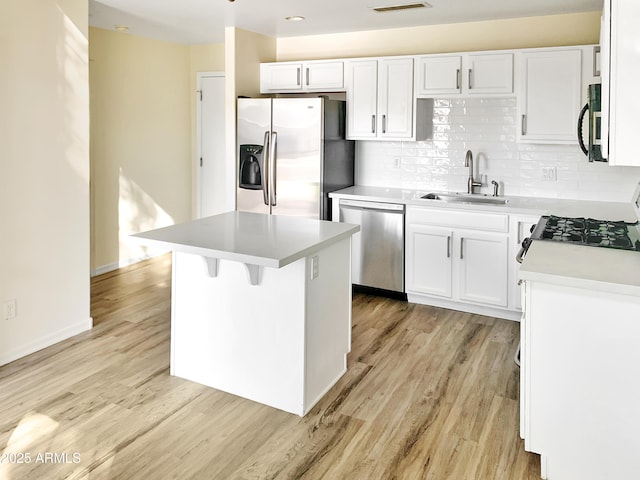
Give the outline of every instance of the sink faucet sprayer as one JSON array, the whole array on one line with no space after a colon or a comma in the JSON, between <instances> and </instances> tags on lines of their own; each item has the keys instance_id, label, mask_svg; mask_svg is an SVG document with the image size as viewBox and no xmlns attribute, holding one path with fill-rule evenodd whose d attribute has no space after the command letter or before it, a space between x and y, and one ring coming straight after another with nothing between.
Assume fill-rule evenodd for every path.
<instances>
[{"instance_id":1,"label":"sink faucet sprayer","mask_svg":"<svg viewBox=\"0 0 640 480\"><path fill-rule=\"evenodd\" d=\"M468 187L467 194L473 194L474 187L481 187L482 183L474 180L473 175L474 175L473 166L473 155L471 150L467 150L465 158L465 167L469 167Z\"/></svg>"}]
</instances>

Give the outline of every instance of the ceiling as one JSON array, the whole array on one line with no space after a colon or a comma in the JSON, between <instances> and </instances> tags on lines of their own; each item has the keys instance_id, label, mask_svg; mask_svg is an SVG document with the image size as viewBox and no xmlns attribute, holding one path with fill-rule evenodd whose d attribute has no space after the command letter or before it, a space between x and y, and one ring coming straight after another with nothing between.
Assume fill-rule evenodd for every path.
<instances>
[{"instance_id":1,"label":"ceiling","mask_svg":"<svg viewBox=\"0 0 640 480\"><path fill-rule=\"evenodd\" d=\"M127 26L130 34L185 44L199 44L220 43L224 41L224 27L232 26L275 37L298 36L465 22L507 18L595 11L602 9L603 0L427 0L433 8L426 8L378 13L369 8L421 2L418 0L176 0L89 0L89 22L91 26L113 30L116 25ZM297 22L287 21L285 16L304 16L306 20Z\"/></svg>"}]
</instances>

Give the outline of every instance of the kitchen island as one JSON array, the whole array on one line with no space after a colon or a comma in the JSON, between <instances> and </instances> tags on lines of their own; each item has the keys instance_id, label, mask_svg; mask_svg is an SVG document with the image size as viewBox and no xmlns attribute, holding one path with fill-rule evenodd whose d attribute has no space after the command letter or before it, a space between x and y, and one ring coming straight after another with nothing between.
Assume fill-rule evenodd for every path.
<instances>
[{"instance_id":1,"label":"kitchen island","mask_svg":"<svg viewBox=\"0 0 640 480\"><path fill-rule=\"evenodd\" d=\"M170 373L174 375L302 416L306 414L346 371L346 358L351 342L351 308L350 241L358 226L301 218L241 212L230 212L134 235L134 239L146 245L166 248L173 251Z\"/></svg>"}]
</instances>

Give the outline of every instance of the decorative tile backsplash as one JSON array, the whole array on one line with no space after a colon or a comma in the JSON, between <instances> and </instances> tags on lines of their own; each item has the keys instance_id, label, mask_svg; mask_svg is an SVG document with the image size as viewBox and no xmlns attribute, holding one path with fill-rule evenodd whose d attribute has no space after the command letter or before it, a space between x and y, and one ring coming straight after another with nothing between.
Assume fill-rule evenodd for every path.
<instances>
[{"instance_id":1,"label":"decorative tile backsplash","mask_svg":"<svg viewBox=\"0 0 640 480\"><path fill-rule=\"evenodd\" d=\"M492 193L491 180L499 181L501 195L514 195L629 202L640 177L640 167L612 167L605 163L589 163L577 145L547 145L517 143L516 138L516 98L505 98L482 98L436 99L434 103L432 139L424 141L389 142L367 141L356 142L356 184L364 185L421 190L467 191L468 168L463 165L466 151L471 149L474 159L476 179L480 178L484 186L479 190L484 193ZM542 170L548 166L555 170L555 180L544 180Z\"/></svg>"}]
</instances>

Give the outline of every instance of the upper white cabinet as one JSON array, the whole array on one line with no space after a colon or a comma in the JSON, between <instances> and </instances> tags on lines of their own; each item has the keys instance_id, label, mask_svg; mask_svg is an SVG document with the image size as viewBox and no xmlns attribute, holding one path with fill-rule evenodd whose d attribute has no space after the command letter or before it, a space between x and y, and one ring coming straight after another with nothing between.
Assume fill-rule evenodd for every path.
<instances>
[{"instance_id":1,"label":"upper white cabinet","mask_svg":"<svg viewBox=\"0 0 640 480\"><path fill-rule=\"evenodd\" d=\"M437 96L457 94L479 95L496 94L508 94L513 93L513 53L471 53L460 55L430 55L418 57L416 72L416 94L420 96Z\"/></svg>"},{"instance_id":2,"label":"upper white cabinet","mask_svg":"<svg viewBox=\"0 0 640 480\"><path fill-rule=\"evenodd\" d=\"M413 58L399 58L345 61L345 79L347 94L347 139L410 139L414 137L413 118L414 106L413 83Z\"/></svg>"},{"instance_id":3,"label":"upper white cabinet","mask_svg":"<svg viewBox=\"0 0 640 480\"><path fill-rule=\"evenodd\" d=\"M576 125L578 115L582 106L582 48L578 48L525 51L518 54L518 72L519 76L518 109L519 118L518 135L520 141L536 143L577 143Z\"/></svg>"},{"instance_id":4,"label":"upper white cabinet","mask_svg":"<svg viewBox=\"0 0 640 480\"><path fill-rule=\"evenodd\" d=\"M344 61L310 61L308 62L290 62L264 63L260 65L261 93L327 91L344 91Z\"/></svg>"},{"instance_id":5,"label":"upper white cabinet","mask_svg":"<svg viewBox=\"0 0 640 480\"><path fill-rule=\"evenodd\" d=\"M603 156L607 157L610 164L616 166L640 166L640 155L638 155L635 143L639 128L638 113L640 109L640 96L638 92L638 78L640 78L640 56L639 52L640 38L637 21L640 16L640 2L636 0L605 0L601 33L602 115Z\"/></svg>"},{"instance_id":6,"label":"upper white cabinet","mask_svg":"<svg viewBox=\"0 0 640 480\"><path fill-rule=\"evenodd\" d=\"M419 95L429 96L458 94L461 93L461 62L462 56L425 56L417 58L416 79L416 93Z\"/></svg>"}]
</instances>

